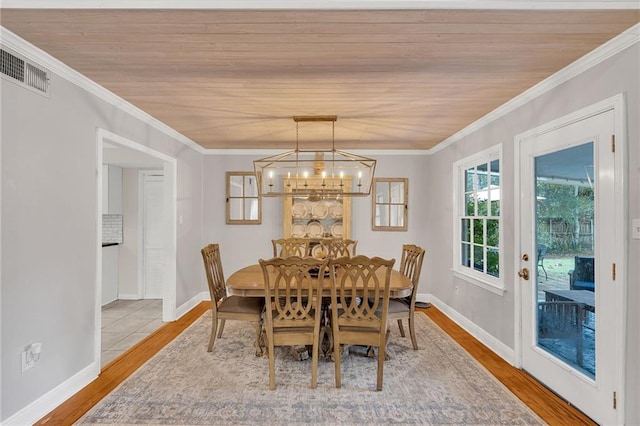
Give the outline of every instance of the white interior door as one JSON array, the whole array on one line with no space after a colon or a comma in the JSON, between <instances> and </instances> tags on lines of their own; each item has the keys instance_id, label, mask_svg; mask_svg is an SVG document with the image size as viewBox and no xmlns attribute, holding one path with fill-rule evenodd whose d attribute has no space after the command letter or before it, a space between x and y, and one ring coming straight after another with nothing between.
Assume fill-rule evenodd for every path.
<instances>
[{"instance_id":1,"label":"white interior door","mask_svg":"<svg viewBox=\"0 0 640 426\"><path fill-rule=\"evenodd\" d=\"M616 191L615 154L611 143L614 132L614 110L609 110L524 139L520 139L520 271L522 328L521 333L522 367L535 377L600 424L617 424L617 394L619 390L616 355L622 348L615 328L622 315L616 289L614 270L616 261L615 212L617 208Z\"/></svg>"},{"instance_id":2,"label":"white interior door","mask_svg":"<svg viewBox=\"0 0 640 426\"><path fill-rule=\"evenodd\" d=\"M143 181L142 212L143 274L143 299L161 299L163 295L163 284L165 255L164 246L165 238L163 230L164 218L164 178L161 172L143 172L142 177Z\"/></svg>"}]
</instances>

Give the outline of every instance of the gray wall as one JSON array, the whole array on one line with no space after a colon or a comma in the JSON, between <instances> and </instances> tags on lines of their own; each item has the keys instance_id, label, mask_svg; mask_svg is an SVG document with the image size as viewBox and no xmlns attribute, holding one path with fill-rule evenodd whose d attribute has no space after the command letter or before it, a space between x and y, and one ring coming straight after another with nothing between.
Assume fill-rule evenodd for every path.
<instances>
[{"instance_id":1,"label":"gray wall","mask_svg":"<svg viewBox=\"0 0 640 426\"><path fill-rule=\"evenodd\" d=\"M202 155L174 139L55 75L51 77L51 95L49 99L0 79L2 94L1 162L2 180L1 205L2 211L1 332L1 408L0 419L4 420L94 363L96 291L96 257L99 238L96 234L96 129L100 127L178 159L177 168L178 216L183 216L183 225L178 225L177 246L177 306L202 292L200 249L202 232ZM20 354L24 346L34 342L44 343L40 360L34 368L21 374Z\"/></svg>"},{"instance_id":2,"label":"gray wall","mask_svg":"<svg viewBox=\"0 0 640 426\"><path fill-rule=\"evenodd\" d=\"M272 256L271 239L283 237L282 228L283 202L282 198L267 198L263 200L262 225L225 225L225 171L253 171L253 161L260 157L248 155L207 155L205 159L204 176L205 243L216 242L221 245L223 265L226 276L246 265L256 263L259 258L268 258ZM426 165L429 157L422 155L376 155L376 177L405 177L409 179L409 207L408 230L404 232L384 232L371 230L371 197L362 198L352 197L352 238L358 240L358 253L393 258L399 263L403 244L412 243L424 246L426 242L426 233L427 223L425 216L428 200L424 195L426 190ZM427 293L426 280L422 279L419 291Z\"/></svg>"},{"instance_id":3,"label":"gray wall","mask_svg":"<svg viewBox=\"0 0 640 426\"><path fill-rule=\"evenodd\" d=\"M514 256L518 255L514 246L514 201L510 195L514 193L514 137L520 133L620 93L626 93L628 126L628 174L629 218L640 218L640 138L639 117L640 43L631 47L477 131L429 158L427 191L429 198L439 200L429 205L427 216L428 227L425 263L428 287L432 294L509 347L514 348L515 329L517 322L514 311ZM503 143L502 178L504 199L501 208L504 230L504 274L507 292L503 296L499 296L462 280L455 278L449 269L452 265L452 184L453 162L498 143ZM637 308L640 304L640 290L638 278L640 274L640 240L628 240L628 247L627 317L626 416L627 424L640 424L640 366L637 361L640 357L640 314ZM454 292L457 285L460 292Z\"/></svg>"}]
</instances>

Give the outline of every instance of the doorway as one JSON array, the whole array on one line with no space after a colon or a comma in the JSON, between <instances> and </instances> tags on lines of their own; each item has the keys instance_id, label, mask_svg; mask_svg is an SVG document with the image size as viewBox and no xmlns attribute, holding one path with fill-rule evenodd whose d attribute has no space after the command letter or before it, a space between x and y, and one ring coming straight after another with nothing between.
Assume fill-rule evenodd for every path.
<instances>
[{"instance_id":1,"label":"doorway","mask_svg":"<svg viewBox=\"0 0 640 426\"><path fill-rule=\"evenodd\" d=\"M176 208L175 181L176 160L142 145L99 128L97 134L98 206L97 235L102 235L102 185L100 173L103 163L108 163L122 171L123 180L129 188L123 188L123 197L129 197L129 201L123 200L128 207L122 211L124 242L119 248L132 256L119 256L130 260L119 263L122 271L127 277L125 288L119 288L119 300L104 307L99 299L96 305L96 359L103 367L107 357L104 351L109 344L112 352L120 350L122 345L146 332L151 325L174 320L176 316L176 233L175 214ZM147 274L141 273L137 264L142 255L142 223L146 220L152 223L150 228L154 230L152 239L156 249L153 273ZM149 193L153 196L146 200L139 179L140 169L144 168L154 181ZM101 294L102 280L102 258L98 255L97 276L97 294ZM149 286L146 294L143 280L146 275L154 278L155 286ZM152 217L140 216L138 206L146 204ZM114 345L112 341L125 333L129 333L122 341ZM112 328L108 339L104 340L108 327ZM142 326L132 332L130 327ZM157 171L149 174L148 169ZM141 324L146 320L150 324ZM113 357L113 352L107 355Z\"/></svg>"},{"instance_id":2,"label":"doorway","mask_svg":"<svg viewBox=\"0 0 640 426\"><path fill-rule=\"evenodd\" d=\"M623 270L623 221L618 217L623 210L621 144L617 147L613 143L622 103L620 98L613 98L516 137L516 160L518 164L519 226L519 282L516 287L520 294L518 310L521 318L519 348L521 367L600 424L618 423L622 417L623 383L621 359L623 351L623 295L624 278L615 274L616 269Z\"/></svg>"}]
</instances>

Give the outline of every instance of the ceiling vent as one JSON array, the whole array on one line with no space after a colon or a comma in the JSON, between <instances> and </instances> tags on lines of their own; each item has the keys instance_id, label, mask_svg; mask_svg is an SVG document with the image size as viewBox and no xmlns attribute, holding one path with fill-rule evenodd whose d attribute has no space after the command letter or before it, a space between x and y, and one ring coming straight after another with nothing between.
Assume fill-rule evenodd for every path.
<instances>
[{"instance_id":1,"label":"ceiling vent","mask_svg":"<svg viewBox=\"0 0 640 426\"><path fill-rule=\"evenodd\" d=\"M49 76L47 71L0 48L0 55L1 59L0 70L1 75L9 80L38 93L49 96Z\"/></svg>"}]
</instances>

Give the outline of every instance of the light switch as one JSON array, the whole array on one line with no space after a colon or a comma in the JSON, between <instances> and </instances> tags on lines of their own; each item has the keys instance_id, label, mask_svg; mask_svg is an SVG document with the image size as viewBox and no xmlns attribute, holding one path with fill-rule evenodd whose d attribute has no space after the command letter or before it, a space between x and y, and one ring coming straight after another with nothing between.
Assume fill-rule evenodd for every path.
<instances>
[{"instance_id":1,"label":"light switch","mask_svg":"<svg viewBox=\"0 0 640 426\"><path fill-rule=\"evenodd\" d=\"M633 219L632 222L632 238L635 239L640 239L640 219Z\"/></svg>"}]
</instances>

